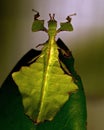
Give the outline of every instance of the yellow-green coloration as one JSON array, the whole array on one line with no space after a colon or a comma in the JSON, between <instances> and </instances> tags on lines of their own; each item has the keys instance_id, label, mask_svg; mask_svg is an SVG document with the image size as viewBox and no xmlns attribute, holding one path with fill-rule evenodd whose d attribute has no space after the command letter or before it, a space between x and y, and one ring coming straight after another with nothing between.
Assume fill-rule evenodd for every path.
<instances>
[{"instance_id":1,"label":"yellow-green coloration","mask_svg":"<svg viewBox=\"0 0 104 130\"><path fill-rule=\"evenodd\" d=\"M12 76L14 80L17 85L22 96L23 103L25 114L29 116L34 122L38 123L43 122L46 120L52 120L56 114L66 102L69 98L70 94L78 89L77 85L74 82L72 76L69 75L64 73L64 70L60 67L60 63L58 55L59 55L58 48L55 39L56 34L60 31L62 31L61 26L57 31L57 23L54 18L54 14L52 17L50 14L50 19L48 23L48 29L47 29L39 22L40 23L42 28L41 29L39 24L36 29L36 24L34 24L41 20L35 19L32 26L32 31L37 31L42 30L48 33L49 37L49 39L44 45L42 52L35 62L30 64L30 66L21 68L20 71L16 72L13 73Z\"/></svg>"}]
</instances>

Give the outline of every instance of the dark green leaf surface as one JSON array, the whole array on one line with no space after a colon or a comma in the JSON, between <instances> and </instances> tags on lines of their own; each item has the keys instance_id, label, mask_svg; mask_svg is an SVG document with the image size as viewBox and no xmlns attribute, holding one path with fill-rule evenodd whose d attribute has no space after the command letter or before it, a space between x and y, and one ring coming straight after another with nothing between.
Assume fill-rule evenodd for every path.
<instances>
[{"instance_id":1,"label":"dark green leaf surface","mask_svg":"<svg viewBox=\"0 0 104 130\"><path fill-rule=\"evenodd\" d=\"M74 70L73 63L74 65L74 60L70 52L69 51L70 56L68 57L64 57L63 54L62 55L60 51L60 56L59 54L60 59L64 62L67 68L69 69L75 80L77 85L78 85L79 89L77 92L71 95L69 100L67 102L56 115L53 121L49 122L50 121L47 121L38 125L34 125L29 118L26 117L23 112L22 99L17 87L14 83L12 79L11 74L9 75L3 84L1 89L0 90L0 129L3 130L27 130L58 130L56 129L63 130L86 130L86 104L85 97L84 93L83 88L80 77L78 76ZM28 61L29 61L39 54L40 52L33 50L32 50L26 54L16 66L12 72L15 71L19 70L21 66L26 65L27 65ZM62 42L63 41L58 40L58 42L59 46L68 51L67 49Z\"/></svg>"}]
</instances>

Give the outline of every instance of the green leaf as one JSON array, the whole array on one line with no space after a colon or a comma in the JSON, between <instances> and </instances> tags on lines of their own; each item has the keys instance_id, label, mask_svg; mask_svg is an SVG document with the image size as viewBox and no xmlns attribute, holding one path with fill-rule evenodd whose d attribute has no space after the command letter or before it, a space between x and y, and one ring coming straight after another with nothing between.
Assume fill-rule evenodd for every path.
<instances>
[{"instance_id":1,"label":"green leaf","mask_svg":"<svg viewBox=\"0 0 104 130\"><path fill-rule=\"evenodd\" d=\"M5 80L3 84L2 85L1 87L0 85L0 130L37 130L34 127L34 125L28 117L24 115L24 112L22 102L22 98L20 92L19 92L17 87L13 80L11 75L14 71L18 71L21 67L21 66L28 65L28 61L29 61L33 58L40 54L40 51L38 51L31 49L33 50L31 50L24 56L22 58L16 65L14 68Z\"/></svg>"},{"instance_id":2,"label":"green leaf","mask_svg":"<svg viewBox=\"0 0 104 130\"><path fill-rule=\"evenodd\" d=\"M14 71L18 71L22 66L27 66L29 62L30 61L34 58L40 55L40 51L33 50L33 49L28 52L18 63L13 70L6 79L0 89L0 129L3 130L58 130L85 130L87 129L86 126L86 102L85 96L82 83L80 78L76 73L74 67L74 59L72 55L68 49L60 39L57 42L59 47L62 48L69 53L69 57L63 56L63 54L59 49L59 57L62 62L66 65L68 69L71 73L77 84L79 89L78 90L77 92L72 94L69 99L56 115L54 119L50 122L51 121L47 121L43 123L38 125L34 125L29 118L27 118L24 114L24 112L22 104L22 98L20 93L15 83L14 83L12 78L11 75Z\"/></svg>"},{"instance_id":3,"label":"green leaf","mask_svg":"<svg viewBox=\"0 0 104 130\"><path fill-rule=\"evenodd\" d=\"M70 93L71 93L79 88L77 86L74 82L72 76L65 74L60 65L58 57L58 48L54 40L53 39L54 37L51 39L45 44L41 54L39 58L33 63L28 67L22 67L19 72L16 72L12 74L14 80L18 86L19 90L22 95L24 108L25 114L29 116L33 121L37 123L42 122L46 120L52 120L55 116L56 114L61 108L69 98Z\"/></svg>"}]
</instances>

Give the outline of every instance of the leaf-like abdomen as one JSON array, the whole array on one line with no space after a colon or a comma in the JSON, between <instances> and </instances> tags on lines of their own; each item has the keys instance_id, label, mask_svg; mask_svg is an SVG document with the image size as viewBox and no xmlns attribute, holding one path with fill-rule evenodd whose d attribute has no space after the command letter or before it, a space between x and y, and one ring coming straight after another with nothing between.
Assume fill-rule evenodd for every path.
<instances>
[{"instance_id":1,"label":"leaf-like abdomen","mask_svg":"<svg viewBox=\"0 0 104 130\"><path fill-rule=\"evenodd\" d=\"M17 84L21 94L22 94L23 103L25 112L33 121L38 122L36 123L42 122L45 120L52 120L56 114L68 99L69 98L69 94L79 88L77 86L74 82L71 76L64 73L64 72L60 66L59 60L58 57L58 51L56 43L55 44L54 40L50 40L48 44L44 45L43 51L38 59L28 67L22 67L22 69L18 72L13 73L13 78L16 83Z\"/></svg>"},{"instance_id":2,"label":"leaf-like abdomen","mask_svg":"<svg viewBox=\"0 0 104 130\"><path fill-rule=\"evenodd\" d=\"M13 73L13 78L18 86L19 89L21 94L22 94L23 104L25 112L31 119L36 119L38 115L38 109L40 105L41 93L41 86L43 77L43 73L42 68L43 70L43 65L41 63L35 62L37 63L33 64L29 67L22 67L20 71L18 72Z\"/></svg>"}]
</instances>

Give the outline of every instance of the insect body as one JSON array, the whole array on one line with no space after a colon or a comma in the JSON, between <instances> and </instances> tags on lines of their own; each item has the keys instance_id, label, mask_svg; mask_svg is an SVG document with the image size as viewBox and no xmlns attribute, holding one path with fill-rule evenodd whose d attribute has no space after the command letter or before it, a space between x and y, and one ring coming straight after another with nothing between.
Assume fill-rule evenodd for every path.
<instances>
[{"instance_id":1,"label":"insect body","mask_svg":"<svg viewBox=\"0 0 104 130\"><path fill-rule=\"evenodd\" d=\"M13 73L12 76L14 80L17 85L22 96L22 98L24 109L25 114L29 116L30 119L37 123L43 122L46 120L50 120L50 121L54 118L56 114L61 108L69 98L70 94L69 94L78 89L77 85L75 84L71 75L65 74L63 70L60 66L59 56L58 47L55 40L55 36L61 31L69 31L73 30L71 23L69 21L60 24L60 28L58 30L57 27L57 21L54 19L55 15L48 15L50 16L50 20L48 22L48 29L44 27L44 20L38 20L37 17L40 14L36 14L34 20L32 27L32 31L34 32L39 31L44 31L48 34L49 38L47 42L45 43L41 53L40 55L35 62L31 63L30 66L21 68L20 71L16 72Z\"/></svg>"}]
</instances>

